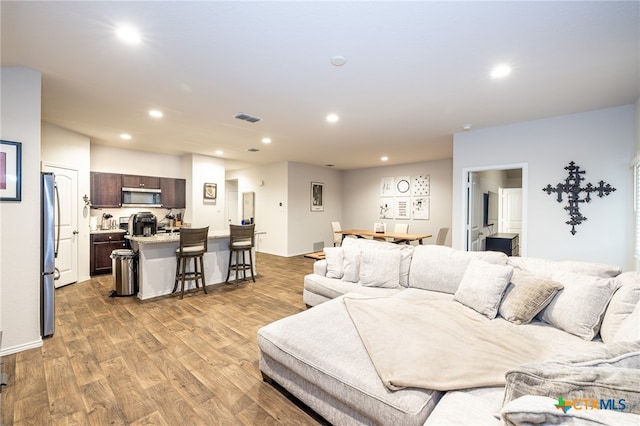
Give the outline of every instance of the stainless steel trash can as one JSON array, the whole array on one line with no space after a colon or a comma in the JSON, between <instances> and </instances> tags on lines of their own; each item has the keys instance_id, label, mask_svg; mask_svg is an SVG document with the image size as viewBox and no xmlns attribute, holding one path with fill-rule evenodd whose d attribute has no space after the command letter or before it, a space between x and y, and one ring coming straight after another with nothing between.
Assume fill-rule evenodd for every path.
<instances>
[{"instance_id":1,"label":"stainless steel trash can","mask_svg":"<svg viewBox=\"0 0 640 426\"><path fill-rule=\"evenodd\" d=\"M112 262L112 274L114 286L111 296L130 296L136 294L137 274L136 254L133 250L127 249L119 249L112 251L111 256Z\"/></svg>"}]
</instances>

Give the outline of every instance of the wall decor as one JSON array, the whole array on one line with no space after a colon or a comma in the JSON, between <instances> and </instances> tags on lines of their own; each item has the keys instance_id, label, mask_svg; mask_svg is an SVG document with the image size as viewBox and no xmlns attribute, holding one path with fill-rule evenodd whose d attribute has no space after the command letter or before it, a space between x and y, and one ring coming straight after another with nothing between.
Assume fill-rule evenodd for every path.
<instances>
[{"instance_id":1,"label":"wall decor","mask_svg":"<svg viewBox=\"0 0 640 426\"><path fill-rule=\"evenodd\" d=\"M412 196L430 196L430 175L419 175L413 177L412 192Z\"/></svg>"},{"instance_id":2,"label":"wall decor","mask_svg":"<svg viewBox=\"0 0 640 426\"><path fill-rule=\"evenodd\" d=\"M382 179L381 177L380 188L380 196L385 197L394 195L394 178L392 177L383 177Z\"/></svg>"},{"instance_id":3,"label":"wall decor","mask_svg":"<svg viewBox=\"0 0 640 426\"><path fill-rule=\"evenodd\" d=\"M395 219L410 219L411 208L410 197L395 197L394 216Z\"/></svg>"},{"instance_id":4,"label":"wall decor","mask_svg":"<svg viewBox=\"0 0 640 426\"><path fill-rule=\"evenodd\" d=\"M565 223L571 226L571 234L575 235L576 231L575 227L588 219L580 212L580 203L591 202L591 193L594 193L601 198L617 190L609 184L601 180L595 187L591 182L581 186L585 178L582 176L587 172L583 170L572 161L564 169L568 171L568 175L564 182L558 183L555 187L550 184L541 189L548 194L557 193L556 201L560 204L563 200L563 194L567 194L567 204L564 208L568 213L571 219L565 222ZM581 198L581 193L585 193L584 198Z\"/></svg>"},{"instance_id":5,"label":"wall decor","mask_svg":"<svg viewBox=\"0 0 640 426\"><path fill-rule=\"evenodd\" d=\"M393 219L394 216L393 211L393 206L394 198L381 198L379 205L379 219Z\"/></svg>"},{"instance_id":6,"label":"wall decor","mask_svg":"<svg viewBox=\"0 0 640 426\"><path fill-rule=\"evenodd\" d=\"M323 196L324 190L324 183L315 182L311 182L311 212L319 212L324 211L324 200Z\"/></svg>"},{"instance_id":7,"label":"wall decor","mask_svg":"<svg viewBox=\"0 0 640 426\"><path fill-rule=\"evenodd\" d=\"M411 187L410 180L411 180L410 176L401 176L395 178L395 196L406 196L410 195L410 191Z\"/></svg>"},{"instance_id":8,"label":"wall decor","mask_svg":"<svg viewBox=\"0 0 640 426\"><path fill-rule=\"evenodd\" d=\"M217 198L217 184L215 183L204 183L203 197L205 201L209 201L216 200Z\"/></svg>"},{"instance_id":9,"label":"wall decor","mask_svg":"<svg viewBox=\"0 0 640 426\"><path fill-rule=\"evenodd\" d=\"M21 201L21 158L22 144L19 142L0 140L0 201Z\"/></svg>"},{"instance_id":10,"label":"wall decor","mask_svg":"<svg viewBox=\"0 0 640 426\"><path fill-rule=\"evenodd\" d=\"M430 199L426 197L412 197L412 218L416 220L429 220L430 216Z\"/></svg>"}]
</instances>

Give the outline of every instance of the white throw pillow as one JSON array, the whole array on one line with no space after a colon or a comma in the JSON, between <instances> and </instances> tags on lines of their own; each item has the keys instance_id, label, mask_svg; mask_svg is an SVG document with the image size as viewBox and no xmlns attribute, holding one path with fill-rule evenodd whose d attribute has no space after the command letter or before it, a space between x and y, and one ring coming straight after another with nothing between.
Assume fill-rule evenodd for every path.
<instances>
[{"instance_id":1,"label":"white throw pillow","mask_svg":"<svg viewBox=\"0 0 640 426\"><path fill-rule=\"evenodd\" d=\"M613 278L604 278L567 272L558 272L551 278L564 286L539 316L544 321L558 328L587 340L592 340L599 331L605 310L618 284Z\"/></svg>"},{"instance_id":2,"label":"white throw pillow","mask_svg":"<svg viewBox=\"0 0 640 426\"><path fill-rule=\"evenodd\" d=\"M619 287L615 292L606 310L601 326L600 333L604 343L615 341L614 338L623 321L631 314L640 300L640 272L626 272L614 278L619 285Z\"/></svg>"},{"instance_id":3,"label":"white throw pillow","mask_svg":"<svg viewBox=\"0 0 640 426\"><path fill-rule=\"evenodd\" d=\"M399 287L399 278L401 254L399 250L362 250L360 266L360 283L364 286L372 287L395 288Z\"/></svg>"},{"instance_id":4,"label":"white throw pillow","mask_svg":"<svg viewBox=\"0 0 640 426\"><path fill-rule=\"evenodd\" d=\"M343 271L343 249L340 247L324 247L325 258L327 263L327 270L326 277L339 279L343 277L344 272Z\"/></svg>"},{"instance_id":5,"label":"white throw pillow","mask_svg":"<svg viewBox=\"0 0 640 426\"><path fill-rule=\"evenodd\" d=\"M499 305L506 288L510 281L513 271L513 267L506 265L495 265L481 260L473 259L468 265L458 288L454 295L454 300L459 302L492 319L496 317Z\"/></svg>"},{"instance_id":6,"label":"white throw pillow","mask_svg":"<svg viewBox=\"0 0 640 426\"><path fill-rule=\"evenodd\" d=\"M361 249L353 247L344 247L343 252L344 256L343 265L344 274L341 280L355 283L359 282L360 275Z\"/></svg>"}]
</instances>

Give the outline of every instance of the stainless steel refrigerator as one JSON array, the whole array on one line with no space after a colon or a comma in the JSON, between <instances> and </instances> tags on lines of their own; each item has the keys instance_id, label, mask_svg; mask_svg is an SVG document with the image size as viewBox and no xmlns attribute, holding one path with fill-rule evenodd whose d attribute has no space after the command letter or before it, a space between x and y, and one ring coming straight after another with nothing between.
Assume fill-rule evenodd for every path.
<instances>
[{"instance_id":1,"label":"stainless steel refrigerator","mask_svg":"<svg viewBox=\"0 0 640 426\"><path fill-rule=\"evenodd\" d=\"M59 274L55 264L55 259L57 255L57 247L59 240L59 234L55 234L57 229L55 221L59 218L59 211L56 215L56 209L59 205L57 202L57 189L55 183L55 178L53 173L41 173L41 203L42 207L41 230L41 319L41 333L43 337L54 335L55 323L54 317L55 313L55 290L54 281L58 278Z\"/></svg>"}]
</instances>

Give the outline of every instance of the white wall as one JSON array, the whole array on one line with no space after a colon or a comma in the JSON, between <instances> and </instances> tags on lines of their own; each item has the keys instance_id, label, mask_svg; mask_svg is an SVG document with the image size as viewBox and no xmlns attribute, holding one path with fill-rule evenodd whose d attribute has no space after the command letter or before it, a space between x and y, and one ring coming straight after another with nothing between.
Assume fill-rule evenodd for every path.
<instances>
[{"instance_id":1,"label":"white wall","mask_svg":"<svg viewBox=\"0 0 640 426\"><path fill-rule=\"evenodd\" d=\"M342 205L342 229L352 228L361 229L372 229L375 222L382 222L387 223L387 228L392 227L396 223L409 223L409 232L426 232L435 235L425 243L432 243L439 227L451 227L452 199L452 161L448 159L402 165L381 167L344 171L342 175L342 186L343 190ZM413 176L426 174L430 175L430 220L384 220L379 218L380 180L384 177ZM449 233L446 244L450 245L451 233ZM328 222L325 226L330 233Z\"/></svg>"},{"instance_id":2,"label":"white wall","mask_svg":"<svg viewBox=\"0 0 640 426\"><path fill-rule=\"evenodd\" d=\"M115 148L96 144L91 144L90 149L90 169L94 172L116 173L149 176L158 176L176 178L189 178L190 176L186 174L182 166L181 157L172 155L163 154L132 150Z\"/></svg>"},{"instance_id":3,"label":"white wall","mask_svg":"<svg viewBox=\"0 0 640 426\"><path fill-rule=\"evenodd\" d=\"M287 255L291 256L303 254L321 250L326 246L333 246L333 236L329 222L341 220L343 203L341 175L340 171L326 167L290 162L288 166L288 222ZM323 201L325 210L316 212L311 212L311 182L324 183Z\"/></svg>"},{"instance_id":4,"label":"white wall","mask_svg":"<svg viewBox=\"0 0 640 426\"><path fill-rule=\"evenodd\" d=\"M82 199L83 195L90 196L90 138L86 136L59 127L49 123L42 123L41 159L43 164L58 167L78 170L78 233L78 280L82 281L90 278L89 264L90 228L90 209L84 206Z\"/></svg>"},{"instance_id":5,"label":"white wall","mask_svg":"<svg viewBox=\"0 0 640 426\"><path fill-rule=\"evenodd\" d=\"M517 163L528 163L527 256L557 259L572 259L616 264L626 269L632 269L633 237L633 174L629 165L633 156L636 112L634 105L624 106L462 133L454 134L453 187L453 247L464 247L464 202L463 169L468 168ZM567 171L563 169L572 160L585 171L586 182L598 183L601 179L618 189L615 193L602 198L594 196L590 204L581 204L581 212L589 219L577 227L577 234L571 235L564 203L557 203L553 195L548 195L541 190L548 184L554 185L566 179Z\"/></svg>"},{"instance_id":6,"label":"white wall","mask_svg":"<svg viewBox=\"0 0 640 426\"><path fill-rule=\"evenodd\" d=\"M41 249L40 224L41 217L40 180L41 73L29 69L16 67L2 67L0 75L0 137L4 140L22 142L22 200L18 202L0 202L0 327L3 331L2 345L0 353L4 355L35 347L41 346L42 342L40 334L40 253Z\"/></svg>"},{"instance_id":7,"label":"white wall","mask_svg":"<svg viewBox=\"0 0 640 426\"><path fill-rule=\"evenodd\" d=\"M219 158L200 155L193 154L184 156L183 164L186 162L191 172L187 184L187 206L191 208L186 208L184 221L191 224L192 228L208 226L212 229L220 230L229 228L225 222L225 196L226 192L225 187L225 177L224 160ZM204 200L204 183L213 183L217 184L217 200L213 201L209 200Z\"/></svg>"}]
</instances>

